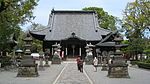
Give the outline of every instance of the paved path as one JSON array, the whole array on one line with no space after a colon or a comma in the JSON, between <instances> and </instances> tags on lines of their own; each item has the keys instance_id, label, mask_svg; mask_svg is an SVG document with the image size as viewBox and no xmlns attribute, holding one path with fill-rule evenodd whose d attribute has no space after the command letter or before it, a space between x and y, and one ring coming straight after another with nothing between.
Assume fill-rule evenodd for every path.
<instances>
[{"instance_id":1,"label":"paved path","mask_svg":"<svg viewBox=\"0 0 150 84\"><path fill-rule=\"evenodd\" d=\"M85 65L84 68L86 72L87 72L91 79L92 81L93 79L94 84L150 84L150 70L144 70L142 69L129 67L128 71L129 69L129 72L130 78L108 78L107 75L108 72L106 71L101 71L101 67L98 67L98 71L96 72L95 73L92 65Z\"/></svg>"},{"instance_id":2,"label":"paved path","mask_svg":"<svg viewBox=\"0 0 150 84\"><path fill-rule=\"evenodd\" d=\"M97 72L94 72L93 66L91 65L84 65L84 72L82 73L77 70L76 62L75 61L73 62L64 62L60 65L52 65L44 70L45 71L39 71L40 76L38 77L16 77L17 73L17 69L15 72L14 70L8 71L0 71L0 84L150 84L150 71L148 70L144 70L142 69L129 67L129 72L130 78L108 78L107 75L107 71L101 71L101 69L99 66Z\"/></svg>"},{"instance_id":3,"label":"paved path","mask_svg":"<svg viewBox=\"0 0 150 84\"><path fill-rule=\"evenodd\" d=\"M85 74L86 73L83 73L77 70L77 68L76 63L67 63L65 67L64 68L56 79L53 84L91 84L89 79L88 78Z\"/></svg>"},{"instance_id":4,"label":"paved path","mask_svg":"<svg viewBox=\"0 0 150 84\"><path fill-rule=\"evenodd\" d=\"M38 71L40 76L38 77L16 77L17 75L17 71L4 71L0 72L0 84L52 84L53 82L56 78L62 69L63 69L64 65L65 64L60 64L62 65L52 65L49 67L45 68L45 70L43 71Z\"/></svg>"}]
</instances>

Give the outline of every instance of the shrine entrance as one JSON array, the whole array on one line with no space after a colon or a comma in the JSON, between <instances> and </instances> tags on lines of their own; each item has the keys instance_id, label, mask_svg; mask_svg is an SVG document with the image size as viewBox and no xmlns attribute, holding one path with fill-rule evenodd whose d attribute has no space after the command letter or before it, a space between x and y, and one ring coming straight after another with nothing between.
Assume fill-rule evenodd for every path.
<instances>
[{"instance_id":1,"label":"shrine entrance","mask_svg":"<svg viewBox=\"0 0 150 84\"><path fill-rule=\"evenodd\" d=\"M72 36L68 38L61 41L61 45L63 46L62 49L64 52L65 57L70 58L76 58L78 56L84 56L85 54L85 49L86 41L79 38L75 36Z\"/></svg>"}]
</instances>

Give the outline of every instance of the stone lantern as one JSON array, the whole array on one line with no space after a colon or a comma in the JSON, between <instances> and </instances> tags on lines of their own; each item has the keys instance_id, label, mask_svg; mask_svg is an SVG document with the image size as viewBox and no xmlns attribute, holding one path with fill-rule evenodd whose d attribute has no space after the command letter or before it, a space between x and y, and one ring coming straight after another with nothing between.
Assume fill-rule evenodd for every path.
<instances>
[{"instance_id":1,"label":"stone lantern","mask_svg":"<svg viewBox=\"0 0 150 84\"><path fill-rule=\"evenodd\" d=\"M102 62L102 57L100 49L97 48L96 51L97 56L98 60L98 64L101 64Z\"/></svg>"},{"instance_id":2,"label":"stone lantern","mask_svg":"<svg viewBox=\"0 0 150 84\"><path fill-rule=\"evenodd\" d=\"M31 55L31 51L30 51L32 44L31 46L32 42L32 38L28 33L27 35L24 39L25 44L24 47L25 47L24 56L22 56L22 60L20 65L18 69L18 72L17 77L37 77L38 76L37 65L36 63L35 65L35 62L32 57Z\"/></svg>"},{"instance_id":3,"label":"stone lantern","mask_svg":"<svg viewBox=\"0 0 150 84\"><path fill-rule=\"evenodd\" d=\"M54 54L52 60L52 64L61 64L61 60L60 53L61 52L60 48L61 48L60 44L57 44L57 43L53 45L52 46L54 50Z\"/></svg>"},{"instance_id":4,"label":"stone lantern","mask_svg":"<svg viewBox=\"0 0 150 84\"><path fill-rule=\"evenodd\" d=\"M123 54L120 49L122 47L121 42L123 39L118 35L114 38L116 51L114 53L113 60L112 58L112 63L110 64L108 64L108 69L109 67L108 71L108 75L107 76L111 78L128 78L129 77L128 70L128 66L125 61L125 59L124 59L122 54Z\"/></svg>"},{"instance_id":5,"label":"stone lantern","mask_svg":"<svg viewBox=\"0 0 150 84\"><path fill-rule=\"evenodd\" d=\"M85 59L85 64L91 65L93 62L93 49L95 46L90 43L91 44L87 44L86 48L85 46L86 50L86 54L87 52Z\"/></svg>"},{"instance_id":6,"label":"stone lantern","mask_svg":"<svg viewBox=\"0 0 150 84\"><path fill-rule=\"evenodd\" d=\"M40 62L39 66L39 70L44 70L43 60L44 58L44 53L45 52L41 51L39 53L39 58Z\"/></svg>"},{"instance_id":7,"label":"stone lantern","mask_svg":"<svg viewBox=\"0 0 150 84\"><path fill-rule=\"evenodd\" d=\"M50 67L49 62L49 54L48 56L49 52L48 49L46 49L45 54L45 63L44 67Z\"/></svg>"},{"instance_id":8,"label":"stone lantern","mask_svg":"<svg viewBox=\"0 0 150 84\"><path fill-rule=\"evenodd\" d=\"M16 56L15 57L16 62L19 67L22 57L23 53L24 52L20 49L19 49L15 51Z\"/></svg>"}]
</instances>

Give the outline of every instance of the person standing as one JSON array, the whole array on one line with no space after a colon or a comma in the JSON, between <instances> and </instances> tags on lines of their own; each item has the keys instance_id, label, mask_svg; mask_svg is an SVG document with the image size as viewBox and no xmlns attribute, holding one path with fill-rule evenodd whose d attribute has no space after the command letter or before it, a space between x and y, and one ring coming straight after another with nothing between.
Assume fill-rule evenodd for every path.
<instances>
[{"instance_id":1,"label":"person standing","mask_svg":"<svg viewBox=\"0 0 150 84\"><path fill-rule=\"evenodd\" d=\"M80 56L78 56L76 60L77 62L77 67L79 71L80 69L80 59L81 61Z\"/></svg>"},{"instance_id":2,"label":"person standing","mask_svg":"<svg viewBox=\"0 0 150 84\"><path fill-rule=\"evenodd\" d=\"M96 73L98 65L98 60L96 56L93 61L94 70Z\"/></svg>"},{"instance_id":3,"label":"person standing","mask_svg":"<svg viewBox=\"0 0 150 84\"><path fill-rule=\"evenodd\" d=\"M80 69L80 72L83 72L83 61L80 57L79 65Z\"/></svg>"}]
</instances>

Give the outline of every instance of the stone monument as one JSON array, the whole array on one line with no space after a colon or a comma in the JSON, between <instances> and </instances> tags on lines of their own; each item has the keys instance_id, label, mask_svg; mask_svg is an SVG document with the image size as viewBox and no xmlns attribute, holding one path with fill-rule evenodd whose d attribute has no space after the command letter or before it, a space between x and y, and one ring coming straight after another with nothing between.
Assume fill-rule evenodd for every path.
<instances>
[{"instance_id":1,"label":"stone monument","mask_svg":"<svg viewBox=\"0 0 150 84\"><path fill-rule=\"evenodd\" d=\"M128 66L125 61L125 59L124 59L122 54L123 54L120 50L120 49L122 45L120 44L123 39L118 35L114 38L116 50L114 53L114 56L112 60L112 63L110 64L108 64L108 75L107 76L111 78L129 78L128 70Z\"/></svg>"},{"instance_id":2,"label":"stone monument","mask_svg":"<svg viewBox=\"0 0 150 84\"><path fill-rule=\"evenodd\" d=\"M32 37L28 34L27 35L24 39L25 44L24 48L25 46L24 56L22 58L21 63L18 69L18 72L17 77L37 77L39 75L37 69L37 65L33 59L32 58L30 49L32 45L31 46L32 41Z\"/></svg>"}]
</instances>

